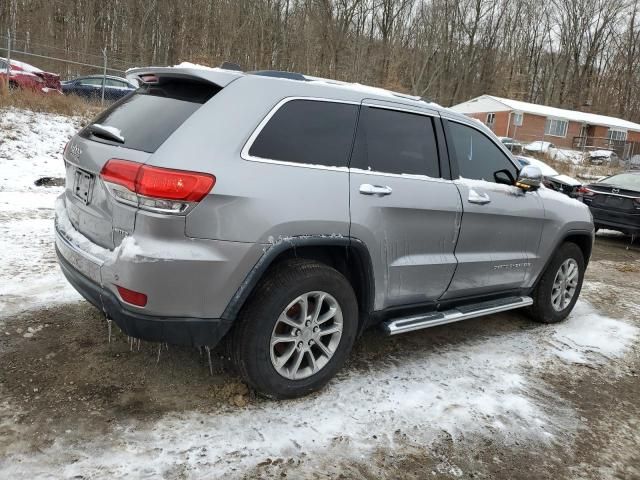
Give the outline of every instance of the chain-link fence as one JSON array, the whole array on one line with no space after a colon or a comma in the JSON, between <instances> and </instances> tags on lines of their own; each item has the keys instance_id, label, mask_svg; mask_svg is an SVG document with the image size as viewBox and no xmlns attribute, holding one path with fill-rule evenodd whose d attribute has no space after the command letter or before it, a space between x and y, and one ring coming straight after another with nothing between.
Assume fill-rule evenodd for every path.
<instances>
[{"instance_id":1,"label":"chain-link fence","mask_svg":"<svg viewBox=\"0 0 640 480\"><path fill-rule=\"evenodd\" d=\"M6 80L10 83L12 62L18 61L30 64L46 72L50 72L59 75L61 80L68 80L79 76L92 75L102 75L102 85L100 95L101 102L105 101L106 75L122 76L130 65L126 61L111 54L106 48L99 52L84 52L67 47L41 43L32 41L28 35L20 35L10 31L0 32L0 57L5 58L6 68L0 67L0 81L6 74Z\"/></svg>"}]
</instances>

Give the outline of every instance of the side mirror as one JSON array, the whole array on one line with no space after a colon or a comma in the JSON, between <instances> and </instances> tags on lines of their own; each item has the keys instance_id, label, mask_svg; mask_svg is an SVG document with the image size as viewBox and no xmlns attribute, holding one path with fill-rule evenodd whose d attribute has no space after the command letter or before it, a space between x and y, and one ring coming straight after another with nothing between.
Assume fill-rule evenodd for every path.
<instances>
[{"instance_id":1,"label":"side mirror","mask_svg":"<svg viewBox=\"0 0 640 480\"><path fill-rule=\"evenodd\" d=\"M515 184L520 188L525 191L533 190L537 189L541 186L543 177L540 168L536 166L530 165L526 165L521 169Z\"/></svg>"}]
</instances>

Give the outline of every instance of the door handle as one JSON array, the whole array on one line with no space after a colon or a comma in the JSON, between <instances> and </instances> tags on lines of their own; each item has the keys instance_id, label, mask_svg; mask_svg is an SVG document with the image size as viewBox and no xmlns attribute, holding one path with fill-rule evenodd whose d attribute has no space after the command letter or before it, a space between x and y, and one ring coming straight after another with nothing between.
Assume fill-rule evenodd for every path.
<instances>
[{"instance_id":1,"label":"door handle","mask_svg":"<svg viewBox=\"0 0 640 480\"><path fill-rule=\"evenodd\" d=\"M470 203L482 205L490 203L491 199L490 199L489 195L483 192L479 193L472 188L469 189L468 202Z\"/></svg>"},{"instance_id":2,"label":"door handle","mask_svg":"<svg viewBox=\"0 0 640 480\"><path fill-rule=\"evenodd\" d=\"M361 184L359 190L360 194L369 195L384 196L391 195L392 191L391 187L387 186L374 185L368 184Z\"/></svg>"}]
</instances>

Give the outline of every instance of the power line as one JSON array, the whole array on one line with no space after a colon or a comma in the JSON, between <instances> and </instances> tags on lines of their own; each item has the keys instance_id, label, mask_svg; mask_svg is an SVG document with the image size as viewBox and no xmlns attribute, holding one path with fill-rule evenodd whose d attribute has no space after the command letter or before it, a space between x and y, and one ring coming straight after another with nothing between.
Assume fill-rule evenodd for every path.
<instances>
[{"instance_id":1,"label":"power line","mask_svg":"<svg viewBox=\"0 0 640 480\"><path fill-rule=\"evenodd\" d=\"M25 51L27 48L27 46L35 46L48 49L52 49L62 51L66 53L74 53L80 55L92 56L101 59L103 58L102 54L91 53L87 52L83 52L75 50L71 50L67 48L44 43L35 42L30 39L23 39L17 38L14 34L11 37L12 42L16 43L21 42L25 44ZM130 63L128 61L118 57L110 56L110 61L113 61L124 64ZM9 36L0 34L0 38L8 41Z\"/></svg>"},{"instance_id":2,"label":"power line","mask_svg":"<svg viewBox=\"0 0 640 480\"><path fill-rule=\"evenodd\" d=\"M96 68L103 69L104 66L89 64L80 62L42 55L20 51L12 49L12 53L40 58L64 62L76 65ZM121 70L112 68L106 68L106 70L113 71L121 73L125 73L125 70ZM9 50L6 48L0 47L0 50Z\"/></svg>"},{"instance_id":3,"label":"power line","mask_svg":"<svg viewBox=\"0 0 640 480\"><path fill-rule=\"evenodd\" d=\"M73 54L81 55L90 56L97 58L102 59L102 55L84 52L73 50L69 50L63 47L59 47L25 40L21 40L16 38L12 36L11 40L16 43L21 42L25 44L26 48L27 44L41 47L42 48L47 48L62 51L66 53ZM127 64L128 62L119 58L110 56L108 60L123 64ZM9 37L4 35L0 35L0 39L1 38L7 41Z\"/></svg>"}]
</instances>

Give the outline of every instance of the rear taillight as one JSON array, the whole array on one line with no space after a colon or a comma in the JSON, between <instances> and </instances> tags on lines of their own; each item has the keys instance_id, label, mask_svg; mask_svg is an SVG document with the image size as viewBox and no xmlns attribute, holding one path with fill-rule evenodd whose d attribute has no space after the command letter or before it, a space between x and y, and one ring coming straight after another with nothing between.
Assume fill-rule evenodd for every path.
<instances>
[{"instance_id":1,"label":"rear taillight","mask_svg":"<svg viewBox=\"0 0 640 480\"><path fill-rule=\"evenodd\" d=\"M144 74L139 77L142 82L149 84L155 84L159 82L158 78L156 75L152 74Z\"/></svg>"},{"instance_id":2,"label":"rear taillight","mask_svg":"<svg viewBox=\"0 0 640 480\"><path fill-rule=\"evenodd\" d=\"M587 187L582 186L577 189L578 198L587 203L591 203L595 194L595 192Z\"/></svg>"},{"instance_id":3,"label":"rear taillight","mask_svg":"<svg viewBox=\"0 0 640 480\"><path fill-rule=\"evenodd\" d=\"M578 193L585 196L591 196L595 195L595 192L587 188L587 187L582 186L577 189L577 191Z\"/></svg>"},{"instance_id":4,"label":"rear taillight","mask_svg":"<svg viewBox=\"0 0 640 480\"><path fill-rule=\"evenodd\" d=\"M215 176L208 174L149 166L127 160L117 159L111 159L103 167L100 176L112 195L121 202L137 206L144 209L166 213L184 213L204 198L211 190L215 184Z\"/></svg>"},{"instance_id":5,"label":"rear taillight","mask_svg":"<svg viewBox=\"0 0 640 480\"><path fill-rule=\"evenodd\" d=\"M116 285L118 292L123 300L128 303L136 306L143 307L147 304L147 295L143 293L138 292Z\"/></svg>"}]
</instances>

